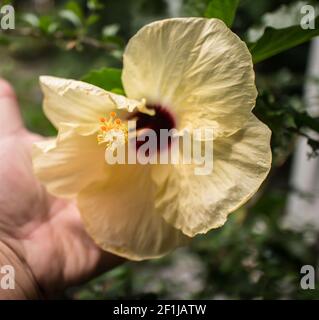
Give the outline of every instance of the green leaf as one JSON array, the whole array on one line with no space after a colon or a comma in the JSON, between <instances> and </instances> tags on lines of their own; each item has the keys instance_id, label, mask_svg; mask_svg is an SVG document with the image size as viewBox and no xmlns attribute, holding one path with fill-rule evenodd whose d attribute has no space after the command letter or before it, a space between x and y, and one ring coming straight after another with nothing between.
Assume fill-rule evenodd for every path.
<instances>
[{"instance_id":1,"label":"green leaf","mask_svg":"<svg viewBox=\"0 0 319 320\"><path fill-rule=\"evenodd\" d=\"M88 0L87 3L87 7L90 8L88 9L93 11L95 10L99 10L104 8L104 5L98 0Z\"/></svg>"},{"instance_id":2,"label":"green leaf","mask_svg":"<svg viewBox=\"0 0 319 320\"><path fill-rule=\"evenodd\" d=\"M41 16L39 20L39 27L44 33L51 34L55 32L58 28L59 26L57 22L53 20L53 18L49 16Z\"/></svg>"},{"instance_id":3,"label":"green leaf","mask_svg":"<svg viewBox=\"0 0 319 320\"><path fill-rule=\"evenodd\" d=\"M238 5L239 4L239 0L212 0L208 5L206 10L205 13L205 17L208 18L217 18L224 21L228 27L231 27L233 23Z\"/></svg>"},{"instance_id":4,"label":"green leaf","mask_svg":"<svg viewBox=\"0 0 319 320\"><path fill-rule=\"evenodd\" d=\"M35 28L39 27L39 20L38 16L34 15L36 14L30 13L26 13L21 16L21 20L25 22L31 26Z\"/></svg>"},{"instance_id":5,"label":"green leaf","mask_svg":"<svg viewBox=\"0 0 319 320\"><path fill-rule=\"evenodd\" d=\"M319 133L319 120L316 118L311 117L307 112L297 113L296 119L297 125L301 127L306 127L315 131Z\"/></svg>"},{"instance_id":6,"label":"green leaf","mask_svg":"<svg viewBox=\"0 0 319 320\"><path fill-rule=\"evenodd\" d=\"M257 63L269 58L284 51L294 47L310 40L314 37L319 35L319 28L312 29L308 29L304 30L299 26L292 26L287 28L279 29L275 29L270 27L266 28L266 29L262 37L254 43L248 45L253 58L253 62ZM315 18L315 25L318 26L319 24L319 18Z\"/></svg>"},{"instance_id":7,"label":"green leaf","mask_svg":"<svg viewBox=\"0 0 319 320\"><path fill-rule=\"evenodd\" d=\"M104 26L102 30L102 34L104 38L115 36L118 32L120 28L121 27L117 24L113 24L105 26Z\"/></svg>"},{"instance_id":8,"label":"green leaf","mask_svg":"<svg viewBox=\"0 0 319 320\"><path fill-rule=\"evenodd\" d=\"M113 68L105 68L98 70L94 70L90 72L81 79L81 80L97 86L104 89L115 93L124 95L124 90L121 79L122 70Z\"/></svg>"},{"instance_id":9,"label":"green leaf","mask_svg":"<svg viewBox=\"0 0 319 320\"><path fill-rule=\"evenodd\" d=\"M284 5L280 6L277 10L270 12L265 13L261 18L261 22L257 25L250 28L247 33L248 42L256 42L260 38L261 38L265 31L266 27L271 27L277 29L281 29L299 25L303 16L301 13L303 6L307 5L307 2L301 1L297 1L299 2L294 2L288 5Z\"/></svg>"},{"instance_id":10,"label":"green leaf","mask_svg":"<svg viewBox=\"0 0 319 320\"><path fill-rule=\"evenodd\" d=\"M82 21L84 20L84 13L82 8L78 2L74 1L68 1L65 6L65 9L71 11Z\"/></svg>"},{"instance_id":11,"label":"green leaf","mask_svg":"<svg viewBox=\"0 0 319 320\"><path fill-rule=\"evenodd\" d=\"M87 26L91 26L95 24L100 20L100 16L95 14L90 14L92 15L89 15L85 22Z\"/></svg>"},{"instance_id":12,"label":"green leaf","mask_svg":"<svg viewBox=\"0 0 319 320\"><path fill-rule=\"evenodd\" d=\"M62 10L59 12L59 16L64 19L70 22L75 26L77 27L81 27L82 26L82 22L81 20L73 11L69 10Z\"/></svg>"}]
</instances>

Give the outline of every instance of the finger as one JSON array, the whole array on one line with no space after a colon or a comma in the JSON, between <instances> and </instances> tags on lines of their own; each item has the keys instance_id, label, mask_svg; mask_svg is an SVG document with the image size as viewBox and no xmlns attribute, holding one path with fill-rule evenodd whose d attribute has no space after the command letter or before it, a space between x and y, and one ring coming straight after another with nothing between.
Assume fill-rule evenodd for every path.
<instances>
[{"instance_id":1,"label":"finger","mask_svg":"<svg viewBox=\"0 0 319 320\"><path fill-rule=\"evenodd\" d=\"M23 123L22 119L16 96L13 89L9 83L3 79L0 78L0 136L7 135L11 134L23 127Z\"/></svg>"}]
</instances>

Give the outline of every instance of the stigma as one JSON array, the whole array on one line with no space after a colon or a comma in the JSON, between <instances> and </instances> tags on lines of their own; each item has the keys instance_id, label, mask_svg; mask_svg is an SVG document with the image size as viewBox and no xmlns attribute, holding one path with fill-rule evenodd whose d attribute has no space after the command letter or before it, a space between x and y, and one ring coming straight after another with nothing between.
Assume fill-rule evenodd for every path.
<instances>
[{"instance_id":1,"label":"stigma","mask_svg":"<svg viewBox=\"0 0 319 320\"><path fill-rule=\"evenodd\" d=\"M122 122L117 116L116 112L111 112L108 117L104 117L100 118L100 128L98 132L97 139L98 144L105 144L107 150L113 151L119 146L125 144L128 140L128 128L127 124Z\"/></svg>"}]
</instances>

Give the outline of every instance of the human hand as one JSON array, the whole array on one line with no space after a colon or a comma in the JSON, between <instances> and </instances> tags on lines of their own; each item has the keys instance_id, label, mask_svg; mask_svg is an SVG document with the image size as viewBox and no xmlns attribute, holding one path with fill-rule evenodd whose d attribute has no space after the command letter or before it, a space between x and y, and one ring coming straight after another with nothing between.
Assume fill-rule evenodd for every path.
<instances>
[{"instance_id":1,"label":"human hand","mask_svg":"<svg viewBox=\"0 0 319 320\"><path fill-rule=\"evenodd\" d=\"M81 283L119 264L122 259L99 249L88 236L84 230L77 207L73 201L59 199L49 195L33 175L31 157L31 149L32 143L44 138L28 131L23 125L15 95L10 85L5 81L0 79L0 266L6 264L13 264L16 271L16 290L0 290L0 298L14 298L18 299L31 298L37 298L41 294L47 297L51 297L59 293L67 287Z\"/></svg>"}]
</instances>

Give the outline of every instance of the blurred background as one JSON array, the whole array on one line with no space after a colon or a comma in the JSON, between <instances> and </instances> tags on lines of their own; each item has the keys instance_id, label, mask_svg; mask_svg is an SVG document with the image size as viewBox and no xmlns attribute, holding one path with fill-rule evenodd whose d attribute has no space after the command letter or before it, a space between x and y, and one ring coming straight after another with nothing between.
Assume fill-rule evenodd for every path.
<instances>
[{"instance_id":1,"label":"blurred background","mask_svg":"<svg viewBox=\"0 0 319 320\"><path fill-rule=\"evenodd\" d=\"M127 263L78 288L69 289L65 294L65 299L123 299L127 298L226 299L319 299L319 290L301 290L300 285L300 270L303 265L318 266L319 248L319 210L318 199L319 193L318 134L318 103L316 97L319 74L314 74L319 60L318 44L313 40L255 65L259 96L254 113L273 130L272 145L274 156L273 167L269 177L257 195L245 206L232 215L224 227L194 239L189 247L180 249L161 259L137 263ZM167 17L186 16L205 16L210 0L81 0L77 1L57 0L18 0L14 1L0 1L1 5L8 3L13 4L16 12L16 29L0 32L0 75L10 81L16 89L27 127L31 130L47 136L55 134L55 130L45 118L41 109L42 97L38 83L38 76L45 74L68 78L79 79L92 70L107 67L121 68L122 52L129 38L141 27L149 22ZM248 42L253 41L265 24L274 23L288 24L302 2L277 0L241 0L233 27L237 34ZM311 103L311 111L304 112ZM310 99L305 92L312 95ZM270 12L277 14L264 15Z\"/></svg>"}]
</instances>

